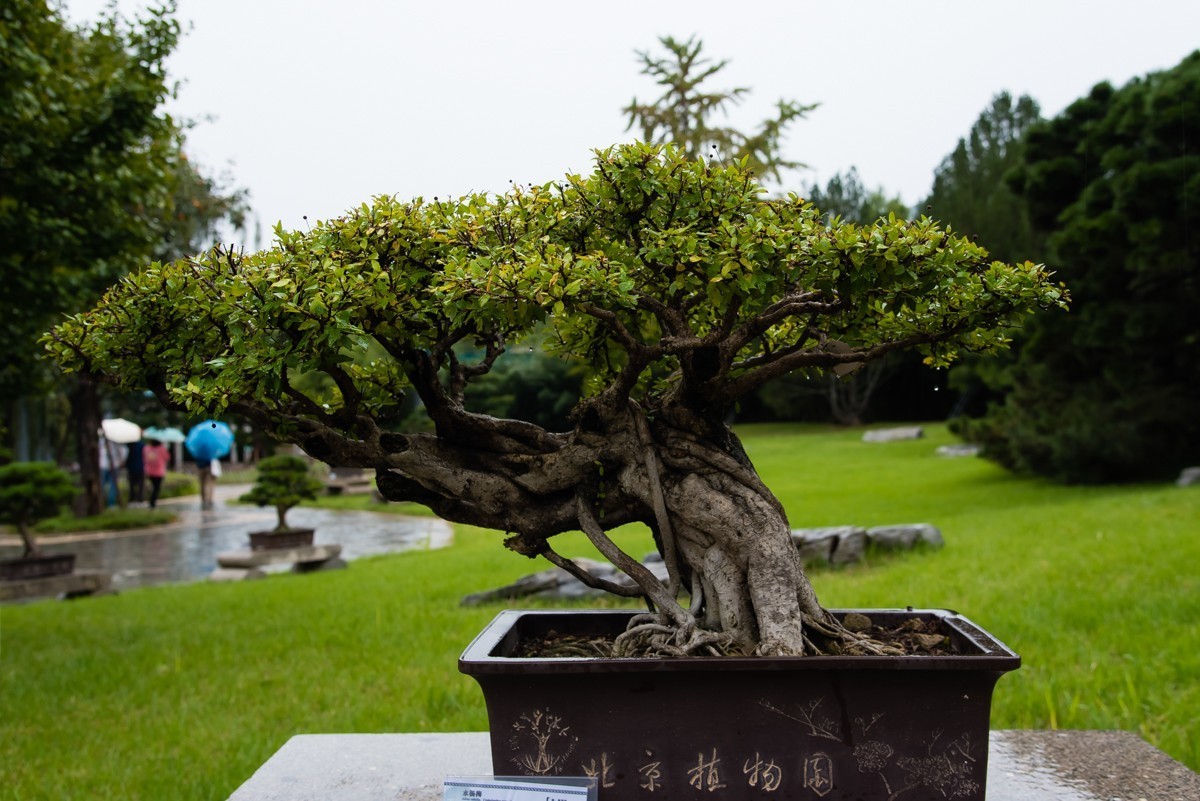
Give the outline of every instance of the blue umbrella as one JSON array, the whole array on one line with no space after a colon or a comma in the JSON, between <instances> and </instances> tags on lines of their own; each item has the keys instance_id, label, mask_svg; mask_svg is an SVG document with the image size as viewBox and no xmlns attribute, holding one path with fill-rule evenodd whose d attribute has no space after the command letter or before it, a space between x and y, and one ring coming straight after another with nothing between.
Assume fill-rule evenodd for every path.
<instances>
[{"instance_id":1,"label":"blue umbrella","mask_svg":"<svg viewBox=\"0 0 1200 801\"><path fill-rule=\"evenodd\" d=\"M191 455L198 461L210 461L221 458L229 453L234 441L234 434L227 424L217 421L207 420L196 425L190 429L185 440L185 446Z\"/></svg>"}]
</instances>

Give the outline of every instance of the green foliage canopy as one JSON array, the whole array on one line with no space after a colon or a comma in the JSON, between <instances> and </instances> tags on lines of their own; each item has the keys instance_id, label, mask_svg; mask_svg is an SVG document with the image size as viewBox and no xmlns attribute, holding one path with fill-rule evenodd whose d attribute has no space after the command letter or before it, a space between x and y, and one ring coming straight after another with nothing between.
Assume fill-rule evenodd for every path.
<instances>
[{"instance_id":1,"label":"green foliage canopy","mask_svg":"<svg viewBox=\"0 0 1200 801\"><path fill-rule=\"evenodd\" d=\"M56 6L41 0L13 0L0 8L0 243L0 278L6 291L0 297L0 336L8 348L0 375L0 398L12 398L35 391L37 338L61 314L87 308L119 277L155 259L177 258L207 239L219 219L240 225L246 211L244 192L226 193L222 182L203 175L182 153L186 125L160 110L175 90L164 67L181 34L172 3L146 9L138 19L128 22L111 9L87 29L70 26Z\"/></svg>"},{"instance_id":2,"label":"green foliage canopy","mask_svg":"<svg viewBox=\"0 0 1200 801\"><path fill-rule=\"evenodd\" d=\"M153 257L153 245L165 228L173 178L171 166L178 153L178 128L171 119L154 111L170 93L162 63L177 41L179 26L162 11L151 11L140 27L127 27L111 16L89 31L73 30L42 0L17 0L0 11L0 240L5 242L0 258L5 290L0 306L0 327L14 360L6 363L4 390L13 395L27 377L36 337L58 313L90 303L117 277Z\"/></svg>"},{"instance_id":3,"label":"green foliage canopy","mask_svg":"<svg viewBox=\"0 0 1200 801\"><path fill-rule=\"evenodd\" d=\"M933 363L947 363L959 349L988 350L1005 344L1000 329L1031 307L1064 304L1066 294L1040 265L1004 265L967 240L950 236L927 218L909 224L892 217L869 226L823 224L818 209L796 196L769 201L744 168L709 166L667 146L631 145L598 152L594 173L497 195L402 202L386 196L307 232L279 232L276 247L250 256L224 250L144 270L121 281L93 311L71 318L46 339L52 353L66 368L96 370L124 387L150 387L174 405L217 413L228 409L252 413L282 432L308 422L351 440L371 439L388 426L405 391L415 388L440 433L453 437L465 385L486 373L506 343L518 340L541 322L550 326L550 350L583 358L590 370L584 391L595 400L622 404L632 397L649 409L683 408L703 419L719 419L739 396L788 371L865 361L902 348L920 348ZM338 391L322 404L296 390L292 377L312 371L329 375ZM385 356L367 362L352 357L377 342ZM458 343L470 343L482 355L474 361L459 359Z\"/></svg>"}]
</instances>

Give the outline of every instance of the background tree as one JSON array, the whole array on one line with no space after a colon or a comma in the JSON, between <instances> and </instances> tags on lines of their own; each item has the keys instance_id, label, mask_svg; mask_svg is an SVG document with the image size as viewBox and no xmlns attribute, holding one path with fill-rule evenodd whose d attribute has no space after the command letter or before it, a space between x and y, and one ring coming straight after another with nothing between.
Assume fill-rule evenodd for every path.
<instances>
[{"instance_id":1,"label":"background tree","mask_svg":"<svg viewBox=\"0 0 1200 801\"><path fill-rule=\"evenodd\" d=\"M1037 101L1024 94L1015 101L1007 91L995 96L973 124L967 136L960 138L954 150L944 158L935 171L931 193L922 204L924 211L962 235L971 237L1000 260L1023 258L1046 261L1044 236L1033 230L1026 201L1010 188L1007 177L1021 163L1024 133L1041 118ZM948 386L959 395L953 414L967 413L980 414L988 403L1002 400L1011 386L1010 370L1021 341L1020 328L1013 332L1016 343L1013 349L994 359L965 358L950 371Z\"/></svg>"},{"instance_id":2,"label":"background tree","mask_svg":"<svg viewBox=\"0 0 1200 801\"><path fill-rule=\"evenodd\" d=\"M473 196L428 204L383 198L307 232L283 233L274 249L244 257L229 249L135 273L112 289L97 308L58 327L47 344L67 369L100 373L127 388L150 387L167 403L197 411L242 413L329 464L375 468L383 497L424 503L445 519L508 532L507 547L528 556L543 555L590 585L648 598L656 625L633 628L621 648L675 653L721 647L744 653L777 654L879 650L823 611L802 569L785 512L757 475L726 420L737 400L787 372L866 362L898 350L918 348L934 363L945 363L960 349L987 350L1004 344L997 331L1031 306L1061 304L1064 294L1037 265L1003 265L966 240L949 237L930 221L827 226L802 198L768 200L748 173L695 160L672 148L634 144L598 153L593 174L495 197ZM504 349L541 323L550 326L553 351L582 359L590 370L567 432L471 412L462 404L467 387L489 371ZM555 534L578 529L637 585L629 591L595 577L551 547ZM635 520L651 527L671 577L665 586L613 543L606 531ZM410 390L420 396L432 433L395 432L403 397ZM319 371L333 379L337 395L321 403L297 389L292 376ZM355 357L375 343L388 357L368 362ZM464 361L458 348L471 348L480 356ZM692 599L687 609L677 599L685 589Z\"/></svg>"},{"instance_id":3,"label":"background tree","mask_svg":"<svg viewBox=\"0 0 1200 801\"><path fill-rule=\"evenodd\" d=\"M251 212L248 190L235 186L233 177L227 174L213 175L192 162L183 151L173 165L172 198L169 218L164 238L156 243L154 258L158 260L172 260L196 253L218 242L227 241L231 235L246 231Z\"/></svg>"},{"instance_id":4,"label":"background tree","mask_svg":"<svg viewBox=\"0 0 1200 801\"><path fill-rule=\"evenodd\" d=\"M508 417L533 423L552 431L562 431L571 429L570 413L582 395L583 365L578 360L549 355L546 351L546 331L542 327L524 342L520 343L497 359L493 369L469 386L464 396L464 404L471 410L499 417Z\"/></svg>"},{"instance_id":5,"label":"background tree","mask_svg":"<svg viewBox=\"0 0 1200 801\"><path fill-rule=\"evenodd\" d=\"M1028 129L1040 120L1040 107L1031 97L1022 94L1015 102L1008 92L1000 92L979 116L966 137L960 138L953 152L944 158L935 171L931 193L922 205L927 213L950 226L958 233L974 239L1000 260L1026 258L1043 251L1041 239L1032 227L1026 203L1007 183L1006 176L1021 163L1023 136Z\"/></svg>"},{"instance_id":6,"label":"background tree","mask_svg":"<svg viewBox=\"0 0 1200 801\"><path fill-rule=\"evenodd\" d=\"M712 124L718 114L727 115L730 106L738 104L751 90L745 87L720 90L711 90L701 85L728 65L728 60L714 61L701 57L702 42L692 37L683 43L669 36L658 39L667 54L658 58L646 50L637 53L643 65L642 73L651 76L663 89L663 94L650 103L640 103L635 97L624 110L628 117L627 130L638 129L642 141L674 144L693 157L716 158L734 161L747 160L747 167L756 175L782 181L782 171L802 167L802 163L784 158L780 141L788 126L817 107L782 99L776 102L776 116L761 122L755 132L747 133L732 127Z\"/></svg>"},{"instance_id":7,"label":"background tree","mask_svg":"<svg viewBox=\"0 0 1200 801\"><path fill-rule=\"evenodd\" d=\"M904 204L899 196L889 196L881 186L871 191L865 188L856 168L852 167L847 171L833 175L824 187L815 184L809 187L806 193L807 198L830 219L838 217L845 221L865 225L892 214L902 218L910 217L910 209Z\"/></svg>"},{"instance_id":8,"label":"background tree","mask_svg":"<svg viewBox=\"0 0 1200 801\"><path fill-rule=\"evenodd\" d=\"M211 231L215 220L232 217L236 223L245 209L243 193L225 194L219 183L206 177L183 156L184 126L160 110L174 89L163 66L180 35L173 4L148 9L137 21L127 22L112 9L87 29L68 26L58 8L42 0L16 0L0 9L0 242L0 272L6 290L0 298L0 333L8 348L0 378L0 399L9 411L18 397L48 392L53 380L37 360L37 336L61 314L86 308L119 277L155 258L177 257ZM96 389L87 375L79 375L68 390L87 507L92 514L102 509L95 437L100 415Z\"/></svg>"},{"instance_id":9,"label":"background tree","mask_svg":"<svg viewBox=\"0 0 1200 801\"><path fill-rule=\"evenodd\" d=\"M1029 208L1035 232L1046 237L1046 255L1070 286L1075 299L1071 315L1034 318L1013 372L1013 388L1003 406L967 430L986 443L988 452L1007 465L1069 481L1096 482L1169 477L1200 460L1200 416L1196 415L1200 372L1200 183L1200 154L1195 145L1195 132L1200 131L1200 55L1197 51L1173 69L1137 78L1118 90L1103 82L1052 120L1028 128L1023 159L1012 181Z\"/></svg>"}]
</instances>

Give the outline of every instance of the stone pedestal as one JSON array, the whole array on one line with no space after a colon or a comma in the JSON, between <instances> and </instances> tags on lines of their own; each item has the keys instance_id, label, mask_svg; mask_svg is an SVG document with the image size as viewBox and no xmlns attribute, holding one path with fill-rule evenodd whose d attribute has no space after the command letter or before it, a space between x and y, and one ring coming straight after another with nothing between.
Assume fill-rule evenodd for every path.
<instances>
[{"instance_id":1,"label":"stone pedestal","mask_svg":"<svg viewBox=\"0 0 1200 801\"><path fill-rule=\"evenodd\" d=\"M291 564L293 572L303 573L346 567L346 562L340 558L341 544L322 544L290 548L259 550L243 550L223 552L217 555L218 569L209 575L209 581L228 581L261 578L267 575L263 568L270 565Z\"/></svg>"},{"instance_id":2,"label":"stone pedestal","mask_svg":"<svg viewBox=\"0 0 1200 801\"><path fill-rule=\"evenodd\" d=\"M293 737L230 797L229 801L440 801L443 780L449 776L484 776L493 774L487 733L444 733L440 734L371 734L301 735ZM1200 777L1132 733L1120 731L1024 731L1004 730L990 732L987 801L1194 801L1200 797Z\"/></svg>"},{"instance_id":3,"label":"stone pedestal","mask_svg":"<svg viewBox=\"0 0 1200 801\"><path fill-rule=\"evenodd\" d=\"M73 573L55 576L0 582L0 601L10 601L60 597L66 599L111 592L112 574L91 570L78 570Z\"/></svg>"}]
</instances>

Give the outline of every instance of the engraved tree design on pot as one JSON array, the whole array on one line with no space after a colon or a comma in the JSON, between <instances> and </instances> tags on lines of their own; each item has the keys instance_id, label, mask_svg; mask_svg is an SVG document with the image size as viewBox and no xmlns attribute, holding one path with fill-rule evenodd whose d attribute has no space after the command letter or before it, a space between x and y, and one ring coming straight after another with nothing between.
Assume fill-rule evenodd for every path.
<instances>
[{"instance_id":1,"label":"engraved tree design on pot","mask_svg":"<svg viewBox=\"0 0 1200 801\"><path fill-rule=\"evenodd\" d=\"M881 713L853 719L858 737L843 738L842 726L822 710L827 698L823 696L806 703L784 708L766 699L759 700L759 705L770 712L796 722L806 735L816 739L834 741L853 748L852 754L860 772L877 774L883 784L889 801L896 801L915 789L935 790L942 798L965 797L977 792L980 785L974 778L978 759L974 753L970 735L966 733L948 741L942 728L929 732L924 755L896 757L896 750L891 744L871 735L871 729L885 716ZM832 789L833 760L824 751L810 755L804 763L806 788L822 796Z\"/></svg>"},{"instance_id":2,"label":"engraved tree design on pot","mask_svg":"<svg viewBox=\"0 0 1200 801\"><path fill-rule=\"evenodd\" d=\"M524 713L512 723L509 745L513 755L510 761L530 775L556 775L561 773L565 764L578 745L578 737L570 733L570 726L563 725L562 719L547 708Z\"/></svg>"}]
</instances>

